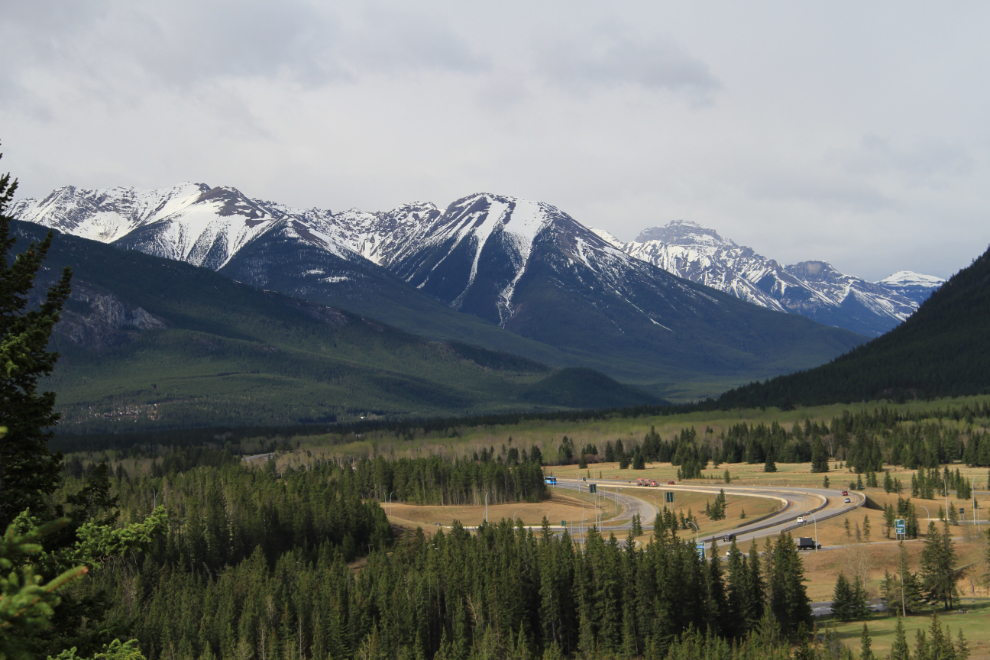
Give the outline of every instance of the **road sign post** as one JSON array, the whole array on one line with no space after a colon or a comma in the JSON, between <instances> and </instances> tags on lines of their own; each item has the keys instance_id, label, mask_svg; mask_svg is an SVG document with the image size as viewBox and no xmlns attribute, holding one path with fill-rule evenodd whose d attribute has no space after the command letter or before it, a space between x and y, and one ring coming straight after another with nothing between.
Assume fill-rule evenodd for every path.
<instances>
[{"instance_id":1,"label":"road sign post","mask_svg":"<svg viewBox=\"0 0 990 660\"><path fill-rule=\"evenodd\" d=\"M705 544L702 542L698 542L696 545L696 549L701 559L705 559Z\"/></svg>"},{"instance_id":2,"label":"road sign post","mask_svg":"<svg viewBox=\"0 0 990 660\"><path fill-rule=\"evenodd\" d=\"M904 519L897 519L894 521L895 525L895 533L898 539L898 540L902 540L906 535L906 527Z\"/></svg>"},{"instance_id":3,"label":"road sign post","mask_svg":"<svg viewBox=\"0 0 990 660\"><path fill-rule=\"evenodd\" d=\"M592 483L590 484L589 485L589 493L593 494L597 493L597 484L593 483Z\"/></svg>"},{"instance_id":4,"label":"road sign post","mask_svg":"<svg viewBox=\"0 0 990 660\"><path fill-rule=\"evenodd\" d=\"M674 501L674 493L668 491L664 493L664 497L665 503L673 503Z\"/></svg>"}]
</instances>

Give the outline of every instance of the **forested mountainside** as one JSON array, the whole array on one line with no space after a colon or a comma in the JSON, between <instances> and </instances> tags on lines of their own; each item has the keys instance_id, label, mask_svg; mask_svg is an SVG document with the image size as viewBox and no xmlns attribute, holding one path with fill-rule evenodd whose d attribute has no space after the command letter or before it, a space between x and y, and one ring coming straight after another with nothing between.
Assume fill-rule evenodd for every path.
<instances>
[{"instance_id":1,"label":"forested mountainside","mask_svg":"<svg viewBox=\"0 0 990 660\"><path fill-rule=\"evenodd\" d=\"M195 426L313 423L374 417L417 417L497 411L584 407L593 399L631 405L657 401L653 397L603 376L583 382L582 389L559 387L556 370L526 359L458 343L434 342L345 311L242 285L211 271L66 235L56 236L36 291L66 264L74 269L73 290L52 341L63 356L46 385L56 391L63 418L60 431L114 431ZM13 223L21 245L40 238L45 230L28 223Z\"/></svg>"},{"instance_id":2,"label":"forested mountainside","mask_svg":"<svg viewBox=\"0 0 990 660\"><path fill-rule=\"evenodd\" d=\"M821 367L732 390L721 396L719 403L722 407L811 405L888 398L951 396L990 392L990 249L932 294L908 320L887 334L859 347Z\"/></svg>"}]
</instances>

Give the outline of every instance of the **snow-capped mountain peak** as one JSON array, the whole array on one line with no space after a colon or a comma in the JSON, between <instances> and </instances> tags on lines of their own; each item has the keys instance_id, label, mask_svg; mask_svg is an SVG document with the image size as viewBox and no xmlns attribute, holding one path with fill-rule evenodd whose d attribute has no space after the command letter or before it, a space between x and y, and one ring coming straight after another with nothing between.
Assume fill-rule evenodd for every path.
<instances>
[{"instance_id":1,"label":"snow-capped mountain peak","mask_svg":"<svg viewBox=\"0 0 990 660\"><path fill-rule=\"evenodd\" d=\"M877 282L879 284L898 287L909 286L923 286L938 287L946 281L941 278L923 274L916 273L912 271L899 271Z\"/></svg>"},{"instance_id":2,"label":"snow-capped mountain peak","mask_svg":"<svg viewBox=\"0 0 990 660\"><path fill-rule=\"evenodd\" d=\"M842 274L826 261L810 260L783 267L777 262L721 236L714 230L690 221L676 220L663 227L650 228L641 232L637 240L620 246L626 253L649 262L677 275L733 294L752 303L779 311L802 314L823 323L847 328L863 334L881 334L907 318L929 294L943 282L939 278L903 272L876 283Z\"/></svg>"}]
</instances>

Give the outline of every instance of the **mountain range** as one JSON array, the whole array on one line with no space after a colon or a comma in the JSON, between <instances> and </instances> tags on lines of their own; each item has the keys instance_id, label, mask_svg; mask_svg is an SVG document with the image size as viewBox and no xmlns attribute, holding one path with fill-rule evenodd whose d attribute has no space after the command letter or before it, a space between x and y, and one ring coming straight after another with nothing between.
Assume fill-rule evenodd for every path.
<instances>
[{"instance_id":1,"label":"mountain range","mask_svg":"<svg viewBox=\"0 0 990 660\"><path fill-rule=\"evenodd\" d=\"M602 230L594 230L598 235L626 253L679 276L729 293L749 302L772 310L803 315L822 324L845 328L866 336L879 336L901 323L944 281L936 277L903 270L875 283L840 273L825 261L807 261L784 266L728 239L723 238L714 230L689 221L673 221L665 226L646 229L632 242L624 243Z\"/></svg>"},{"instance_id":2,"label":"mountain range","mask_svg":"<svg viewBox=\"0 0 990 660\"><path fill-rule=\"evenodd\" d=\"M54 373L42 385L56 392L61 432L114 432L199 426L285 425L323 423L382 417L394 419L461 416L504 412L657 404L657 398L585 368L554 369L533 361L460 343L431 341L349 312L238 283L213 271L61 234L53 242L29 302L37 304L65 266L73 268L72 292L53 331L53 348L61 354ZM20 250L45 236L41 226L14 221L10 227Z\"/></svg>"},{"instance_id":3,"label":"mountain range","mask_svg":"<svg viewBox=\"0 0 990 660\"><path fill-rule=\"evenodd\" d=\"M430 338L459 341L530 358L555 367L590 367L625 381L643 385L667 399L712 395L734 384L816 366L864 341L862 334L814 323L796 314L780 314L780 305L761 307L669 271L611 243L552 205L485 193L463 197L442 210L429 203L409 203L387 212L303 210L245 196L234 188L185 183L170 189L141 191L128 188L88 191L66 186L39 200L21 200L11 209L14 217L89 239L214 270L242 282L366 316Z\"/></svg>"}]
</instances>

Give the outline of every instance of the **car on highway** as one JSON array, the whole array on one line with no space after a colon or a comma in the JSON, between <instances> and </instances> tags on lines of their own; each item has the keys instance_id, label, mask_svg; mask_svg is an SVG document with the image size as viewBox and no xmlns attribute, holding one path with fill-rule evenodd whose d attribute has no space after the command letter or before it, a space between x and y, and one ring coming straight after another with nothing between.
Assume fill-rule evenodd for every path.
<instances>
[{"instance_id":1,"label":"car on highway","mask_svg":"<svg viewBox=\"0 0 990 660\"><path fill-rule=\"evenodd\" d=\"M736 538L735 534L726 534L723 538L723 542L730 542L734 540Z\"/></svg>"},{"instance_id":2,"label":"car on highway","mask_svg":"<svg viewBox=\"0 0 990 660\"><path fill-rule=\"evenodd\" d=\"M799 516L796 520L797 523L805 523L807 522L807 518L804 516Z\"/></svg>"},{"instance_id":3,"label":"car on highway","mask_svg":"<svg viewBox=\"0 0 990 660\"><path fill-rule=\"evenodd\" d=\"M848 496L848 491L844 490L843 489L842 494L841 492L842 496Z\"/></svg>"},{"instance_id":4,"label":"car on highway","mask_svg":"<svg viewBox=\"0 0 990 660\"><path fill-rule=\"evenodd\" d=\"M851 498L847 497L844 499L844 503L851 503Z\"/></svg>"},{"instance_id":5,"label":"car on highway","mask_svg":"<svg viewBox=\"0 0 990 660\"><path fill-rule=\"evenodd\" d=\"M669 480L668 485L675 485L675 482L674 481L670 481Z\"/></svg>"}]
</instances>

